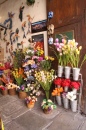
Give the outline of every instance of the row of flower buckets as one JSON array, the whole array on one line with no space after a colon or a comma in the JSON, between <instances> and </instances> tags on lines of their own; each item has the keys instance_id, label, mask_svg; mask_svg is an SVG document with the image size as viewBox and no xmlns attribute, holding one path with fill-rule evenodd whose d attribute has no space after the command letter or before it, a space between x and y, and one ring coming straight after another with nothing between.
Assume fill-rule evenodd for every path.
<instances>
[{"instance_id":1,"label":"row of flower buckets","mask_svg":"<svg viewBox=\"0 0 86 130\"><path fill-rule=\"evenodd\" d=\"M58 106L62 106L62 104L64 108L67 109L71 108L72 112L77 112L78 106L77 100L74 100L72 101L65 97L57 96L56 97L56 101L58 105Z\"/></svg>"},{"instance_id":2,"label":"row of flower buckets","mask_svg":"<svg viewBox=\"0 0 86 130\"><path fill-rule=\"evenodd\" d=\"M58 77L62 77L63 75L63 70L64 72L65 78L68 79L70 78L71 72L72 71L73 80L78 81L79 78L80 68L72 68L68 66L62 67L64 66L58 66L58 75L57 73Z\"/></svg>"}]
</instances>

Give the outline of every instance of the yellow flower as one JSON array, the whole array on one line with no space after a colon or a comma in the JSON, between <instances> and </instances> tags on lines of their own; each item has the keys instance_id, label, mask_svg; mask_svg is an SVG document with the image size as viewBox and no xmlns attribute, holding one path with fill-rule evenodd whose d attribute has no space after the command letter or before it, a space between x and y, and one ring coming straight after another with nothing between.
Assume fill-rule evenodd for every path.
<instances>
[{"instance_id":1,"label":"yellow flower","mask_svg":"<svg viewBox=\"0 0 86 130\"><path fill-rule=\"evenodd\" d=\"M79 50L83 49L82 48L82 46L79 46Z\"/></svg>"}]
</instances>

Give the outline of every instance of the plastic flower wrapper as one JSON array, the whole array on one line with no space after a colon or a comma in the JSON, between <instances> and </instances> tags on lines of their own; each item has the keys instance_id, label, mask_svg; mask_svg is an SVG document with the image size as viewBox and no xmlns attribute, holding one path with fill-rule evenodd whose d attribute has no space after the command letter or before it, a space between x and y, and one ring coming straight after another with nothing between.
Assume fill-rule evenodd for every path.
<instances>
[{"instance_id":1,"label":"plastic flower wrapper","mask_svg":"<svg viewBox=\"0 0 86 130\"><path fill-rule=\"evenodd\" d=\"M73 101L77 98L76 94L72 91L70 93L69 91L66 95L66 96L69 100Z\"/></svg>"}]
</instances>

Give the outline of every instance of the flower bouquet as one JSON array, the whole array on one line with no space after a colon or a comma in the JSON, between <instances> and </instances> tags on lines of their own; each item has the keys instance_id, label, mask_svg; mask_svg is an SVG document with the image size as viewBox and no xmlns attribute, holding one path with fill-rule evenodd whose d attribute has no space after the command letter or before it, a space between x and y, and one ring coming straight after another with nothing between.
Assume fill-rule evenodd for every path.
<instances>
[{"instance_id":1,"label":"flower bouquet","mask_svg":"<svg viewBox=\"0 0 86 130\"><path fill-rule=\"evenodd\" d=\"M70 86L71 89L72 87L73 91L73 92L75 92L76 95L77 91L78 90L79 90L81 84L79 83L81 82L75 81L71 81Z\"/></svg>"},{"instance_id":2,"label":"flower bouquet","mask_svg":"<svg viewBox=\"0 0 86 130\"><path fill-rule=\"evenodd\" d=\"M20 86L24 83L24 77L25 79L24 70L21 68L17 69L14 69L12 72L13 76L16 81L17 85Z\"/></svg>"},{"instance_id":3,"label":"flower bouquet","mask_svg":"<svg viewBox=\"0 0 86 130\"><path fill-rule=\"evenodd\" d=\"M0 89L2 94L5 95L9 94L8 93L8 91L7 87L6 87L2 85L0 85Z\"/></svg>"},{"instance_id":4,"label":"flower bouquet","mask_svg":"<svg viewBox=\"0 0 86 130\"><path fill-rule=\"evenodd\" d=\"M56 100L58 105L61 106L62 105L61 98L61 94L63 91L63 87L59 87L61 88L55 88L52 93L52 96L56 96Z\"/></svg>"},{"instance_id":5,"label":"flower bouquet","mask_svg":"<svg viewBox=\"0 0 86 130\"><path fill-rule=\"evenodd\" d=\"M55 77L54 72L53 68L52 70L48 71L43 71L45 70L37 72L36 70L35 75L35 77L37 81L41 86L44 90L45 92L46 99L42 101L45 101L43 102L44 106L47 106L45 107L47 110L45 111L48 111L48 105L49 101L51 102L53 101L49 100L49 96L51 95L49 95L51 86L52 86L53 81ZM53 103L52 102L52 104L53 104ZM43 105L42 104L42 106L43 106Z\"/></svg>"},{"instance_id":6,"label":"flower bouquet","mask_svg":"<svg viewBox=\"0 0 86 130\"><path fill-rule=\"evenodd\" d=\"M62 79L63 78L56 78L55 80L54 78L54 83L57 87L61 87Z\"/></svg>"},{"instance_id":7,"label":"flower bouquet","mask_svg":"<svg viewBox=\"0 0 86 130\"><path fill-rule=\"evenodd\" d=\"M49 56L45 56L44 61L43 59L40 63L40 65L43 71L44 70L49 71L51 69L52 61L55 59L53 57Z\"/></svg>"},{"instance_id":8,"label":"flower bouquet","mask_svg":"<svg viewBox=\"0 0 86 130\"><path fill-rule=\"evenodd\" d=\"M37 101L37 97L35 96L29 96L25 98L25 102L26 102L28 108L33 108L36 101Z\"/></svg>"},{"instance_id":9,"label":"flower bouquet","mask_svg":"<svg viewBox=\"0 0 86 130\"><path fill-rule=\"evenodd\" d=\"M45 99L44 99L41 104L41 106L45 114L48 114L52 112L52 110L56 108L56 105L51 101L53 100L47 99L49 100Z\"/></svg>"},{"instance_id":10,"label":"flower bouquet","mask_svg":"<svg viewBox=\"0 0 86 130\"><path fill-rule=\"evenodd\" d=\"M66 94L66 97L70 100L71 110L74 112L78 111L77 110L77 94L73 91L69 92Z\"/></svg>"},{"instance_id":11,"label":"flower bouquet","mask_svg":"<svg viewBox=\"0 0 86 130\"><path fill-rule=\"evenodd\" d=\"M41 86L44 90L45 91L46 99L49 99L49 91L52 85L53 81L55 77L53 68L52 70L48 71L43 71L45 70L37 72L36 70L35 74L35 78L37 81Z\"/></svg>"},{"instance_id":12,"label":"flower bouquet","mask_svg":"<svg viewBox=\"0 0 86 130\"><path fill-rule=\"evenodd\" d=\"M62 79L62 83L61 84L63 88L64 86L64 91L67 92L69 87L70 87L71 80L69 79Z\"/></svg>"}]
</instances>

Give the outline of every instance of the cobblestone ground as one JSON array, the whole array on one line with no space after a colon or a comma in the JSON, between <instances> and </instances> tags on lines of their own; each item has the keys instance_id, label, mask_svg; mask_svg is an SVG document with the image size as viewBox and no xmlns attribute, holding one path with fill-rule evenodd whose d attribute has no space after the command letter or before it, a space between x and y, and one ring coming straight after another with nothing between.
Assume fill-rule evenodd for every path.
<instances>
[{"instance_id":1,"label":"cobblestone ground","mask_svg":"<svg viewBox=\"0 0 86 130\"><path fill-rule=\"evenodd\" d=\"M66 110L62 107L58 107L49 114L44 114L40 106L41 106L42 99L40 96L37 103L36 101L35 107L32 109L27 108L27 106L25 104L24 100L19 99L17 95L13 96L8 95L4 96L0 95L0 106L1 116L4 123L5 129L6 130L86 130L86 117L81 115L79 112L75 113L74 113L69 109L70 110Z\"/></svg>"}]
</instances>

